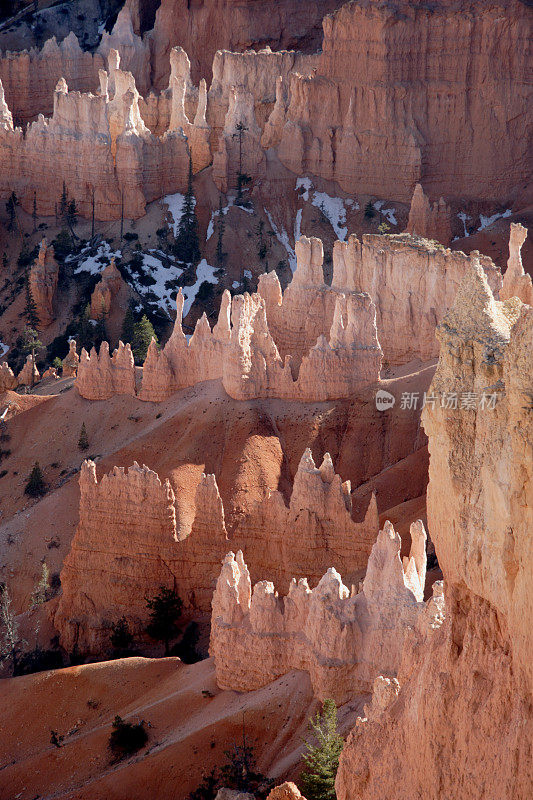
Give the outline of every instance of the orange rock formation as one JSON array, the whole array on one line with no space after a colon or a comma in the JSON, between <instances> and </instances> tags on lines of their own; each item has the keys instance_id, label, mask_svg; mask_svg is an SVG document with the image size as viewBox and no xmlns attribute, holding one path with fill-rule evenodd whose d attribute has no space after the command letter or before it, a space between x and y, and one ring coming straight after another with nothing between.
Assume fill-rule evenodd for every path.
<instances>
[{"instance_id":1,"label":"orange rock formation","mask_svg":"<svg viewBox=\"0 0 533 800\"><path fill-rule=\"evenodd\" d=\"M412 197L407 228L407 232L429 239L433 239L448 247L452 239L451 222L451 213L442 196L436 203L431 204L420 183L417 183Z\"/></svg>"},{"instance_id":2,"label":"orange rock formation","mask_svg":"<svg viewBox=\"0 0 533 800\"><path fill-rule=\"evenodd\" d=\"M444 575L447 617L441 628L414 631L406 646L398 676L399 686L384 699L377 694L367 715L350 734L342 754L336 787L339 800L380 800L391 796L403 800L422 794L427 798L508 797L524 800L529 796L533 780L532 737L533 639L530 625L531 607L533 477L531 413L533 310L516 299L496 302L480 265L473 263L470 276L439 329L441 355L431 390L436 395L470 392L472 401L467 408L458 408L452 403L438 403L422 412L431 454L428 494L428 525ZM496 393L494 406L484 399Z\"/></svg>"},{"instance_id":3,"label":"orange rock formation","mask_svg":"<svg viewBox=\"0 0 533 800\"><path fill-rule=\"evenodd\" d=\"M108 315L111 309L113 299L118 293L123 283L122 277L115 264L114 258L112 258L110 264L102 271L100 280L96 285L91 296L90 307L90 315L92 319L99 319L104 315Z\"/></svg>"},{"instance_id":4,"label":"orange rock formation","mask_svg":"<svg viewBox=\"0 0 533 800\"><path fill-rule=\"evenodd\" d=\"M525 274L522 263L521 253L521 249L527 237L527 229L520 224L512 223L510 229L509 252L509 258L507 264L507 269L503 279L503 284L500 293L500 297L503 301L514 296L519 298L523 302L533 306L533 286L532 279L530 275Z\"/></svg>"},{"instance_id":5,"label":"orange rock formation","mask_svg":"<svg viewBox=\"0 0 533 800\"><path fill-rule=\"evenodd\" d=\"M228 540L222 503L214 475L204 475L196 490L196 513L192 525L176 509L175 496L168 480L162 482L155 472L135 464L127 471L117 468L97 482L94 463L85 461L80 476L80 507L78 528L61 574L63 591L55 621L65 648L70 649L76 644L81 651L101 652L108 645L109 629L112 622L125 615L134 630L142 632L146 623L145 595L159 585L176 585L188 610L208 612L220 567L220 562L231 544L244 550L255 580L272 575L287 587L293 575L309 566L308 577L315 583L331 561L355 581L362 574L378 532L377 508L373 497L363 522L355 524L351 517L350 484L342 484L327 454L320 469L315 468L310 453L306 452L302 458L295 480L289 509L285 505L280 492L273 492L241 521Z\"/></svg>"},{"instance_id":6,"label":"orange rock formation","mask_svg":"<svg viewBox=\"0 0 533 800\"><path fill-rule=\"evenodd\" d=\"M361 591L349 591L334 568L330 568L312 591L306 579L292 580L287 596L281 601L271 581L261 581L255 585L252 593L250 574L239 550L236 559L232 552L226 556L213 598L210 651L215 660L217 682L220 687L246 691L264 686L294 668L309 672L315 694L319 699L332 698L339 704L346 703L356 692L369 691L375 677L382 671L394 675L398 669L405 632L417 624L418 618L426 609L423 603L426 559L425 552L426 535L422 523L411 529L413 543L410 556L403 568L399 556L401 541L390 523L386 523L372 549Z\"/></svg>"},{"instance_id":7,"label":"orange rock formation","mask_svg":"<svg viewBox=\"0 0 533 800\"><path fill-rule=\"evenodd\" d=\"M40 247L38 257L31 267L29 274L29 284L41 327L47 327L54 320L54 312L53 303L59 275L59 265L55 259L53 246L47 244L46 238L43 238Z\"/></svg>"}]
</instances>

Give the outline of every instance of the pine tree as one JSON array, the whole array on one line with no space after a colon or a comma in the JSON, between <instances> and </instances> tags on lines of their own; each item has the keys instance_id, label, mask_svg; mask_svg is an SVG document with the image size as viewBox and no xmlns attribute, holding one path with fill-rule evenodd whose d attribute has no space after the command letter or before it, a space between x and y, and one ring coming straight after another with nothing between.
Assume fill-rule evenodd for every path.
<instances>
[{"instance_id":1,"label":"pine tree","mask_svg":"<svg viewBox=\"0 0 533 800\"><path fill-rule=\"evenodd\" d=\"M25 488L25 493L32 497L37 497L46 493L47 488L44 479L42 471L38 462L35 462L30 474L28 481Z\"/></svg>"},{"instance_id":2,"label":"pine tree","mask_svg":"<svg viewBox=\"0 0 533 800\"><path fill-rule=\"evenodd\" d=\"M45 561L42 566L41 576L32 594L31 602L33 607L44 603L50 598L50 576L49 569Z\"/></svg>"},{"instance_id":3,"label":"pine tree","mask_svg":"<svg viewBox=\"0 0 533 800\"><path fill-rule=\"evenodd\" d=\"M218 222L216 253L216 263L219 268L223 266L226 254L223 251L223 239L225 228L225 216L223 213L222 202L222 198L220 195L219 199Z\"/></svg>"},{"instance_id":4,"label":"pine tree","mask_svg":"<svg viewBox=\"0 0 533 800\"><path fill-rule=\"evenodd\" d=\"M89 447L89 442L85 424L83 421L78 442L78 448L83 451L87 450Z\"/></svg>"},{"instance_id":5,"label":"pine tree","mask_svg":"<svg viewBox=\"0 0 533 800\"><path fill-rule=\"evenodd\" d=\"M239 121L236 126L233 138L238 138L239 144L239 167L237 175L237 193L236 204L239 205L242 203L242 198L243 188L251 182L251 177L242 171L242 149L243 135L249 128L243 123Z\"/></svg>"},{"instance_id":6,"label":"pine tree","mask_svg":"<svg viewBox=\"0 0 533 800\"><path fill-rule=\"evenodd\" d=\"M2 264L4 271L8 269L9 264L9 260L6 252L3 253Z\"/></svg>"},{"instance_id":7,"label":"pine tree","mask_svg":"<svg viewBox=\"0 0 533 800\"><path fill-rule=\"evenodd\" d=\"M66 218L69 225L72 229L77 223L78 219L78 210L77 205L75 199L72 199L68 204L66 215Z\"/></svg>"},{"instance_id":8,"label":"pine tree","mask_svg":"<svg viewBox=\"0 0 533 800\"><path fill-rule=\"evenodd\" d=\"M13 673L14 675L17 670L19 654L25 642L20 639L17 619L11 608L11 601L7 587L3 582L0 586L0 662L11 658Z\"/></svg>"},{"instance_id":9,"label":"pine tree","mask_svg":"<svg viewBox=\"0 0 533 800\"><path fill-rule=\"evenodd\" d=\"M37 309L31 289L29 277L29 272L27 269L25 276L25 290L26 296L24 310L24 314L26 318L27 325L31 328L36 329L39 324L39 318L37 313Z\"/></svg>"},{"instance_id":10,"label":"pine tree","mask_svg":"<svg viewBox=\"0 0 533 800\"><path fill-rule=\"evenodd\" d=\"M136 364L140 365L144 363L151 340L155 339L157 345L158 341L153 326L147 316L144 313L142 317L138 322L134 322L131 344L133 356Z\"/></svg>"},{"instance_id":11,"label":"pine tree","mask_svg":"<svg viewBox=\"0 0 533 800\"><path fill-rule=\"evenodd\" d=\"M122 325L121 340L125 343L131 343L134 335L134 328L136 320L134 308L134 303L130 300Z\"/></svg>"},{"instance_id":12,"label":"pine tree","mask_svg":"<svg viewBox=\"0 0 533 800\"><path fill-rule=\"evenodd\" d=\"M175 252L178 258L185 263L196 264L200 258L200 252L198 232L198 222L195 209L196 203L193 186L192 160L190 156L189 161L189 175L187 192L184 199L183 209L175 244Z\"/></svg>"},{"instance_id":13,"label":"pine tree","mask_svg":"<svg viewBox=\"0 0 533 800\"><path fill-rule=\"evenodd\" d=\"M22 336L21 347L22 354L31 354L33 366L35 366L36 360L36 352L44 347L39 339L37 330L28 325L27 325ZM33 388L33 373L32 371L31 386Z\"/></svg>"},{"instance_id":14,"label":"pine tree","mask_svg":"<svg viewBox=\"0 0 533 800\"><path fill-rule=\"evenodd\" d=\"M365 217L370 219L374 217L375 215L375 210L373 204L371 200L369 200L365 206L364 213Z\"/></svg>"},{"instance_id":15,"label":"pine tree","mask_svg":"<svg viewBox=\"0 0 533 800\"><path fill-rule=\"evenodd\" d=\"M125 616L123 616L112 626L111 643L114 649L118 651L127 651L130 647L133 640L133 636L130 630Z\"/></svg>"},{"instance_id":16,"label":"pine tree","mask_svg":"<svg viewBox=\"0 0 533 800\"><path fill-rule=\"evenodd\" d=\"M35 234L35 232L37 228L37 211L36 196L36 192L34 192L33 203L32 217L33 221L33 231Z\"/></svg>"},{"instance_id":17,"label":"pine tree","mask_svg":"<svg viewBox=\"0 0 533 800\"><path fill-rule=\"evenodd\" d=\"M65 223L67 220L68 204L68 196L65 181L63 181L63 185L62 192L59 203L59 213L61 218Z\"/></svg>"},{"instance_id":18,"label":"pine tree","mask_svg":"<svg viewBox=\"0 0 533 800\"><path fill-rule=\"evenodd\" d=\"M78 316L77 323L77 330L76 337L79 348L85 348L88 353L93 346L95 340L94 331L94 327L91 322L90 317L90 306L88 303Z\"/></svg>"},{"instance_id":19,"label":"pine tree","mask_svg":"<svg viewBox=\"0 0 533 800\"><path fill-rule=\"evenodd\" d=\"M301 780L303 791L308 800L335 800L335 780L339 762L339 758L343 745L343 740L337 731L337 711L334 701L327 698L323 703L322 712L317 712L316 716L309 721L309 727L318 743L314 744L306 742L307 752L303 757L306 766L301 774Z\"/></svg>"},{"instance_id":20,"label":"pine tree","mask_svg":"<svg viewBox=\"0 0 533 800\"><path fill-rule=\"evenodd\" d=\"M152 598L146 598L146 605L150 612L150 621L146 629L149 635L154 639L163 641L165 645L165 655L169 655L169 644L172 639L175 638L179 630L177 622L181 615L182 609L182 600L174 589L161 586L159 594Z\"/></svg>"},{"instance_id":21,"label":"pine tree","mask_svg":"<svg viewBox=\"0 0 533 800\"><path fill-rule=\"evenodd\" d=\"M21 203L13 190L6 203L6 210L9 215L9 219L8 230L14 230L16 218L16 207Z\"/></svg>"}]
</instances>

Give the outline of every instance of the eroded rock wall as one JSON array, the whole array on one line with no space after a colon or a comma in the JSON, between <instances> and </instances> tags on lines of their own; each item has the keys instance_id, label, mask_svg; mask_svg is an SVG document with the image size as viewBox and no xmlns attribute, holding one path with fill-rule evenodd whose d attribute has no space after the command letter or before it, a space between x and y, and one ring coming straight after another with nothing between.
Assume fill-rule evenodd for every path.
<instances>
[{"instance_id":1,"label":"eroded rock wall","mask_svg":"<svg viewBox=\"0 0 533 800\"><path fill-rule=\"evenodd\" d=\"M428 490L428 526L444 576L447 618L440 629L415 630L406 647L398 677L399 687L352 730L343 750L336 785L339 800L383 800L392 796L401 800L423 795L428 798L510 797L525 800L530 794L533 777L531 742L533 738L533 638L531 633L533 554L530 535L533 519L533 471L531 395L532 379L533 309L514 298L501 302L495 300L481 265L474 263L453 307L438 330L442 350L431 390L437 396L469 391L473 402L466 409L438 403L423 410L423 422L429 437L430 479Z\"/></svg>"},{"instance_id":2,"label":"eroded rock wall","mask_svg":"<svg viewBox=\"0 0 533 800\"><path fill-rule=\"evenodd\" d=\"M431 196L498 200L526 199L531 173L528 156L530 88L523 81L528 59L529 11L519 0L498 0L489 4L440 0L430 6L405 1L394 4L372 0L346 3L337 12L325 17L321 60L313 77L291 75L290 99L278 153L283 163L299 176L309 172L337 182L346 192L362 192L409 203L416 183L422 183ZM503 111L497 120L492 113L495 105Z\"/></svg>"},{"instance_id":3,"label":"eroded rock wall","mask_svg":"<svg viewBox=\"0 0 533 800\"><path fill-rule=\"evenodd\" d=\"M240 551L226 556L213 598L210 651L215 661L217 683L221 688L244 691L260 688L294 668L309 672L315 694L319 699L332 698L339 704L345 703L357 692L369 690L376 676L382 672L394 676L398 668L405 632L417 623L418 616L426 609L423 603L423 581L425 577L425 530L417 529L424 541L419 543L423 553L423 573L417 573L414 555L408 561L404 572L399 556L401 541L389 522L378 536L369 558L367 572L360 591L349 591L334 568L329 568L314 590L310 590L306 579L292 580L287 596L281 600L270 580L257 583L252 592L250 575Z\"/></svg>"},{"instance_id":4,"label":"eroded rock wall","mask_svg":"<svg viewBox=\"0 0 533 800\"><path fill-rule=\"evenodd\" d=\"M70 650L76 645L83 652L103 653L108 649L110 626L124 615L136 633L142 633L147 621L145 597L155 593L160 585L175 586L189 614L209 613L222 558L231 546L244 550L254 579L260 580L272 575L279 579L280 585L288 587L293 574L301 575L305 567L312 585L317 582L329 564L333 563L355 581L362 575L378 532L378 519L375 497L371 501L364 520L356 524L352 519L348 483L342 484L327 453L319 470L315 468L310 453L305 452L296 475L290 506L286 507L280 492L271 492L250 514L244 517L228 539L223 505L214 475L204 475L197 487L193 521L179 511L171 485L146 467L117 468L97 481L94 462L84 462L80 476L80 510L78 527L61 574L63 590L55 620L63 646Z\"/></svg>"},{"instance_id":5,"label":"eroded rock wall","mask_svg":"<svg viewBox=\"0 0 533 800\"><path fill-rule=\"evenodd\" d=\"M501 274L490 258L474 252L469 255L449 250L433 242L406 234L384 235L364 234L361 243L354 234L345 242L336 242L333 251L333 287L340 291L344 289L368 292L376 307L376 325L385 360L392 364L401 364L415 358L425 361L438 357L439 347L434 331L452 304L462 281L466 278L474 260L479 259L495 292L499 292L502 284Z\"/></svg>"}]
</instances>

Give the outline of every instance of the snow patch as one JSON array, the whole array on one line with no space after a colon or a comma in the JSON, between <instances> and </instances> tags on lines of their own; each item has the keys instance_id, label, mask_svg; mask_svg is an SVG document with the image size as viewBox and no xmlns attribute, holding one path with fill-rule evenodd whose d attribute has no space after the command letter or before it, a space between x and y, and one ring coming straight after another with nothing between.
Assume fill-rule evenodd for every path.
<instances>
[{"instance_id":1,"label":"snow patch","mask_svg":"<svg viewBox=\"0 0 533 800\"><path fill-rule=\"evenodd\" d=\"M250 270L246 269L244 269L243 272L244 277L248 279L252 279L252 273Z\"/></svg>"},{"instance_id":2,"label":"snow patch","mask_svg":"<svg viewBox=\"0 0 533 800\"><path fill-rule=\"evenodd\" d=\"M302 187L305 190L301 194L302 199L305 201L309 201L309 191L313 188L313 184L310 178L306 177L299 177L296 181L295 191L299 191Z\"/></svg>"},{"instance_id":3,"label":"snow patch","mask_svg":"<svg viewBox=\"0 0 533 800\"><path fill-rule=\"evenodd\" d=\"M177 266L171 258L156 250L152 250L147 253L141 253L142 259L142 275L137 274L134 270L130 271L130 283L142 298L147 302L158 306L166 314L175 309L175 297L177 293L177 281L183 273L183 269ZM154 282L149 285L144 285L143 276L149 276Z\"/></svg>"},{"instance_id":4,"label":"snow patch","mask_svg":"<svg viewBox=\"0 0 533 800\"><path fill-rule=\"evenodd\" d=\"M183 317L185 318L189 312L195 300L201 284L206 281L212 284L218 284L218 279L215 275L216 269L207 263L207 261L204 257L199 263L196 270L197 281L191 286L187 286L181 287L184 298Z\"/></svg>"},{"instance_id":5,"label":"snow patch","mask_svg":"<svg viewBox=\"0 0 533 800\"><path fill-rule=\"evenodd\" d=\"M172 218L172 222L169 223L169 226L173 231L174 236L177 236L179 226L183 212L183 208L185 199L184 195L180 193L176 193L164 196L161 201L163 204L167 205L169 213ZM196 206L196 201L194 197L193 201L193 205Z\"/></svg>"},{"instance_id":6,"label":"snow patch","mask_svg":"<svg viewBox=\"0 0 533 800\"><path fill-rule=\"evenodd\" d=\"M387 209L383 208L385 201L379 200L374 203L374 208L384 216L386 217L389 223L396 226L398 224L395 215L395 209L391 208Z\"/></svg>"},{"instance_id":7,"label":"snow patch","mask_svg":"<svg viewBox=\"0 0 533 800\"><path fill-rule=\"evenodd\" d=\"M301 229L302 215L303 211L302 209L298 209L296 214L294 230L294 237L296 243L301 237Z\"/></svg>"},{"instance_id":8,"label":"snow patch","mask_svg":"<svg viewBox=\"0 0 533 800\"><path fill-rule=\"evenodd\" d=\"M110 262L112 258L120 258L122 254L122 250L113 250L108 242L104 241L98 247L95 253L91 254L92 247L89 244L84 246L78 255L70 255L64 260L69 261L79 260L78 266L74 269L74 275L83 272L87 272L93 275L96 275L103 271Z\"/></svg>"},{"instance_id":9,"label":"snow patch","mask_svg":"<svg viewBox=\"0 0 533 800\"><path fill-rule=\"evenodd\" d=\"M310 193L314 186L309 177L299 177L296 181L295 189L299 194L302 200L306 202L310 201L312 205L322 210L324 214L332 226L338 239L344 241L347 235L346 218L346 207L351 207L356 210L359 209L359 205L355 199L351 198L344 199L339 197L331 196L324 192L314 191L312 200L310 200ZM295 222L295 242L301 237L301 221L302 211L300 208L297 213L297 218Z\"/></svg>"},{"instance_id":10,"label":"snow patch","mask_svg":"<svg viewBox=\"0 0 533 800\"><path fill-rule=\"evenodd\" d=\"M479 218L480 222L480 225L477 232L484 230L495 222L499 219L510 217L512 213L512 209L508 209L502 213L495 213L494 215L487 217L481 214Z\"/></svg>"},{"instance_id":11,"label":"snow patch","mask_svg":"<svg viewBox=\"0 0 533 800\"><path fill-rule=\"evenodd\" d=\"M296 271L297 264L295 251L291 245L288 234L284 228L279 229L274 222L272 216L268 210L264 208L265 213L269 221L270 225L278 240L286 250L290 267L292 272Z\"/></svg>"},{"instance_id":12,"label":"snow patch","mask_svg":"<svg viewBox=\"0 0 533 800\"><path fill-rule=\"evenodd\" d=\"M1 358L9 351L10 347L6 344L1 341L0 342L0 358Z\"/></svg>"},{"instance_id":13,"label":"snow patch","mask_svg":"<svg viewBox=\"0 0 533 800\"><path fill-rule=\"evenodd\" d=\"M324 214L332 226L339 240L344 241L347 233L347 227L343 225L346 221L346 210L344 206L344 199L330 196L327 193L315 191L313 196L312 205L320 209Z\"/></svg>"},{"instance_id":14,"label":"snow patch","mask_svg":"<svg viewBox=\"0 0 533 800\"><path fill-rule=\"evenodd\" d=\"M464 237L468 237L469 236L466 225L467 221L471 221L472 218L465 213L467 212L462 211L457 214L457 216L463 223L464 233Z\"/></svg>"},{"instance_id":15,"label":"snow patch","mask_svg":"<svg viewBox=\"0 0 533 800\"><path fill-rule=\"evenodd\" d=\"M233 281L232 285L232 289L238 289L240 286L241 285L239 281Z\"/></svg>"}]
</instances>

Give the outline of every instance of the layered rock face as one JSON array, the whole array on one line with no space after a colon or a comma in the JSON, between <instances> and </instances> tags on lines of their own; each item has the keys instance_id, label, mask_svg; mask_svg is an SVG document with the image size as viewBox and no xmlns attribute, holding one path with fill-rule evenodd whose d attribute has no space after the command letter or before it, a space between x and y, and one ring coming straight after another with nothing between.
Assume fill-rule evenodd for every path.
<instances>
[{"instance_id":1,"label":"layered rock face","mask_svg":"<svg viewBox=\"0 0 533 800\"><path fill-rule=\"evenodd\" d=\"M47 327L54 319L53 303L59 275L59 266L55 258L54 249L44 238L41 243L37 259L30 268L29 277L29 284L32 297L35 303L36 310L41 327Z\"/></svg>"},{"instance_id":2,"label":"layered rock face","mask_svg":"<svg viewBox=\"0 0 533 800\"><path fill-rule=\"evenodd\" d=\"M230 50L241 51L251 47L270 45L276 49L293 48L313 52L319 48L321 40L321 27L323 16L341 5L343 0L301 0L297 4L290 0L269 0L260 3L237 0L209 0L200 4L192 3L185 0L163 0L157 12L154 28L150 35L153 53L154 88L161 89L167 85L169 71L168 54L173 46L180 45L192 56L193 75L195 82L202 78L209 79L216 50Z\"/></svg>"},{"instance_id":3,"label":"layered rock face","mask_svg":"<svg viewBox=\"0 0 533 800\"><path fill-rule=\"evenodd\" d=\"M53 215L64 184L69 187L69 194L75 198L81 214L91 216L94 196L94 211L96 219L118 219L122 213L131 219L144 215L146 203L164 194L184 190L187 180L189 158L187 140L182 130L166 131L162 137L154 136L144 124L139 111L139 96L132 74L119 69L120 58L117 50L109 50L109 73L99 70L100 86L98 95L69 92L66 82L62 77L55 88L53 116L46 120L41 114L23 135L21 128L14 128L5 101L0 109L0 162L4 167L0 175L0 193L5 194L15 191L24 209L31 212L35 201L37 214Z\"/></svg>"},{"instance_id":4,"label":"layered rock face","mask_svg":"<svg viewBox=\"0 0 533 800\"><path fill-rule=\"evenodd\" d=\"M225 390L233 399L274 398L307 401L319 401L351 397L362 388L379 380L382 353L377 336L374 305L368 294L347 289L333 289L325 285L322 268L323 250L320 240L302 237L297 247L298 266L293 282L284 297L274 272L260 280L260 294L231 297L227 290L223 295L217 324L211 330L205 313L198 321L189 342L182 329L183 296L180 289L177 298L177 315L172 335L161 352L152 342L144 364L140 399L148 401L162 401L176 391L206 380L222 379ZM77 384L80 394L90 400L110 396L113 384L108 379L106 386L98 386L101 370L96 353L83 357ZM282 357L270 329L271 318L276 340L280 342Z\"/></svg>"},{"instance_id":5,"label":"layered rock face","mask_svg":"<svg viewBox=\"0 0 533 800\"><path fill-rule=\"evenodd\" d=\"M488 257L451 251L429 241L403 234L393 236L365 235L360 243L355 235L333 246L333 286L324 284L322 243L316 238L301 237L296 246L297 269L284 295L275 272L261 275L257 294L231 297L227 291L223 295L217 324L211 329L205 314L198 322L189 342L182 329L183 296L180 289L177 298L177 315L173 332L161 353L153 342L146 357L139 398L149 401L163 401L176 391L206 380L221 379L227 394L235 399L275 398L313 402L352 397L364 387L379 381L383 353L388 364L402 364L414 359L427 361L439 354L434 330L454 300L458 287L475 259L479 258L495 292L501 290L501 272ZM96 355L91 354L76 385L81 395L91 400L111 396L113 382L98 387L100 369Z\"/></svg>"},{"instance_id":6,"label":"layered rock face","mask_svg":"<svg viewBox=\"0 0 533 800\"><path fill-rule=\"evenodd\" d=\"M168 481L162 483L154 472L135 463L127 471L117 467L97 483L95 463L85 461L80 472L80 517L76 537L83 542L83 548L77 549L73 547L66 559L61 573L63 592L55 620L66 648L101 645L102 641L95 641L95 632L110 622L98 614L100 610L114 614L113 609L125 607L132 601L132 576L137 571L136 561L141 559L147 585L155 587L168 582L169 575L161 561L162 556L170 549L175 531L174 494ZM90 558L91 551L98 551L107 578L94 587L94 559ZM90 592L80 591L79 574L82 569L86 574L87 584L93 586ZM98 590L100 608L95 607L94 596ZM130 620L140 622L130 615Z\"/></svg>"},{"instance_id":7,"label":"layered rock face","mask_svg":"<svg viewBox=\"0 0 533 800\"><path fill-rule=\"evenodd\" d=\"M346 580L357 582L364 572L379 529L379 520L375 496L371 497L364 519L355 523L352 516L351 488L350 481L342 482L340 475L336 474L330 455L326 452L322 464L317 469L309 449L304 452L298 467L288 508L280 491L269 491L266 498L236 525L231 537L232 545L235 541L246 555L253 581L267 575L281 591L287 592L293 576L305 577L313 584L317 583L328 566L333 566L344 575ZM202 512L197 502L197 516ZM256 547L259 541L263 543L260 549Z\"/></svg>"},{"instance_id":8,"label":"layered rock face","mask_svg":"<svg viewBox=\"0 0 533 800\"><path fill-rule=\"evenodd\" d=\"M400 687L381 703L372 703L371 713L350 734L342 754L336 785L339 800L395 798L403 800L423 794L426 798L509 797L524 800L530 796L533 779L532 738L533 641L531 624L533 550L530 533L533 521L533 474L531 394L533 379L533 309L514 298L501 302L495 300L480 264L473 264L470 276L439 329L441 354L431 390L437 397L470 392L471 404L461 410L451 401L425 407L422 420L429 436L430 480L428 491L428 524L443 573L446 599L446 620L440 629L414 632L406 647L398 677Z\"/></svg>"},{"instance_id":9,"label":"layered rock face","mask_svg":"<svg viewBox=\"0 0 533 800\"><path fill-rule=\"evenodd\" d=\"M405 234L385 236L365 234L360 242L354 234L345 242L336 242L333 251L333 286L339 290L368 291L376 307L376 321L379 339L386 361L392 364L400 364L416 358L426 361L438 356L439 350L435 335L435 329L454 300L461 283L468 274L474 260L479 259L487 275L490 285L495 292L499 292L502 282L501 274L490 258L473 251L469 256L443 248L432 242Z\"/></svg>"},{"instance_id":10,"label":"layered rock face","mask_svg":"<svg viewBox=\"0 0 533 800\"><path fill-rule=\"evenodd\" d=\"M395 675L399 664L404 635L425 611L423 600L425 573L425 532L422 524L412 528L413 549L404 569L399 556L401 541L388 522L373 546L361 592L349 591L334 568L329 568L314 590L310 590L306 579L292 580L287 596L281 601L270 580L256 583L252 592L250 576L241 552L226 556L213 598L210 651L215 660L217 683L221 688L248 691L266 685L292 669L300 669L309 672L315 694L319 699L332 698L339 704L347 702L357 692L368 691L379 672Z\"/></svg>"},{"instance_id":11,"label":"layered rock face","mask_svg":"<svg viewBox=\"0 0 533 800\"><path fill-rule=\"evenodd\" d=\"M80 650L98 653L108 648L110 625L124 615L134 631L142 633L147 620L145 597L161 585L175 586L189 612L208 612L222 559L230 546L244 550L254 581L273 575L283 587L288 587L292 576L309 566L308 577L315 584L331 562L355 581L362 575L378 532L377 506L373 497L363 522L353 523L348 483L342 484L327 453L319 470L315 468L310 453L305 452L296 475L290 506L286 507L280 492L272 492L248 515L244 517L228 539L223 505L214 475L204 475L196 489L196 508L192 524L178 511L172 486L146 467L117 468L97 482L94 463L85 461L80 476L80 510L78 527L61 574L63 591L55 621L63 645L69 650L76 644Z\"/></svg>"},{"instance_id":12,"label":"layered rock face","mask_svg":"<svg viewBox=\"0 0 533 800\"><path fill-rule=\"evenodd\" d=\"M58 45L55 37L46 42L41 51L30 50L17 53L9 52L0 57L0 80L3 84L7 102L18 124L34 120L38 114L50 115L53 110L54 90L59 80L64 77L73 90L83 92L95 91L98 85L98 71L105 68L105 61L102 55L82 51L75 33L71 33Z\"/></svg>"},{"instance_id":13,"label":"layered rock face","mask_svg":"<svg viewBox=\"0 0 533 800\"><path fill-rule=\"evenodd\" d=\"M375 0L347 3L335 13L324 18L324 37L319 65L314 77L291 75L290 95L278 154L283 163L299 176L308 172L337 181L345 191L370 193L409 204L415 184L420 182L432 196L502 200L526 197L523 176L528 174L528 89L522 78L527 69L527 40L530 23L526 6L517 0L497 0L489 5L442 0L429 7L404 1L394 5ZM491 113L495 103L503 112L496 121Z\"/></svg>"},{"instance_id":14,"label":"layered rock face","mask_svg":"<svg viewBox=\"0 0 533 800\"><path fill-rule=\"evenodd\" d=\"M60 79L64 78L73 91L94 92L99 85L99 71L104 69L111 49L118 50L124 68L133 74L140 92L145 95L150 89L150 46L134 33L129 9L125 5L118 16L112 33L103 32L101 42L95 53L83 51L76 34L72 31L58 44L55 37L47 40L40 51L33 49L28 51L0 53L0 80L4 86L7 101L18 124L22 124L33 121L40 113L48 117L53 111L54 89Z\"/></svg>"},{"instance_id":15,"label":"layered rock face","mask_svg":"<svg viewBox=\"0 0 533 800\"><path fill-rule=\"evenodd\" d=\"M451 211L442 197L436 202L431 204L420 183L417 183L411 203L407 227L407 232L428 239L433 239L448 247L452 239L451 222Z\"/></svg>"}]
</instances>

